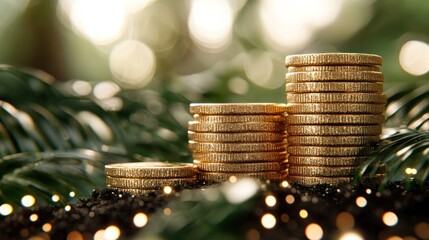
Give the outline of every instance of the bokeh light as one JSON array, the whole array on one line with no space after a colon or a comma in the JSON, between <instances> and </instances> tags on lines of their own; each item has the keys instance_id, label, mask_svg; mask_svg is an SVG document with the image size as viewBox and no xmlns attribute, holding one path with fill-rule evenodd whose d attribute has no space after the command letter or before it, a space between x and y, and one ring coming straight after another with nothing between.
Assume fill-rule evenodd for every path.
<instances>
[{"instance_id":1,"label":"bokeh light","mask_svg":"<svg viewBox=\"0 0 429 240\"><path fill-rule=\"evenodd\" d=\"M354 218L352 214L348 212L341 212L341 213L337 215L336 222L336 226L337 226L339 230L345 231L348 230L353 229L355 222Z\"/></svg>"},{"instance_id":2,"label":"bokeh light","mask_svg":"<svg viewBox=\"0 0 429 240\"><path fill-rule=\"evenodd\" d=\"M42 230L45 232L50 232L52 229L52 225L50 223L46 223L42 225Z\"/></svg>"},{"instance_id":3,"label":"bokeh light","mask_svg":"<svg viewBox=\"0 0 429 240\"><path fill-rule=\"evenodd\" d=\"M429 70L429 46L426 42L418 41L412 40L414 41L409 41L404 44L400 50L399 59L400 64L403 69L410 74L418 76L427 73Z\"/></svg>"},{"instance_id":4,"label":"bokeh light","mask_svg":"<svg viewBox=\"0 0 429 240\"><path fill-rule=\"evenodd\" d=\"M417 224L416 224L414 228L414 231L417 237L419 237L421 239L429 239L429 223L427 222L421 222Z\"/></svg>"},{"instance_id":5,"label":"bokeh light","mask_svg":"<svg viewBox=\"0 0 429 240\"><path fill-rule=\"evenodd\" d=\"M115 240L119 238L121 233L120 229L116 226L114 225L110 225L112 226L107 227L104 232L104 238L107 240Z\"/></svg>"},{"instance_id":6,"label":"bokeh light","mask_svg":"<svg viewBox=\"0 0 429 240\"><path fill-rule=\"evenodd\" d=\"M347 232L343 234L339 237L339 240L364 240L364 239L359 233L353 232Z\"/></svg>"},{"instance_id":7,"label":"bokeh light","mask_svg":"<svg viewBox=\"0 0 429 240\"><path fill-rule=\"evenodd\" d=\"M25 207L30 207L34 205L36 201L36 199L31 195L26 195L21 198L21 204Z\"/></svg>"},{"instance_id":8,"label":"bokeh light","mask_svg":"<svg viewBox=\"0 0 429 240\"><path fill-rule=\"evenodd\" d=\"M362 208L366 206L367 205L367 201L364 197L360 196L361 197L357 197L356 200L356 204L357 206Z\"/></svg>"},{"instance_id":9,"label":"bokeh light","mask_svg":"<svg viewBox=\"0 0 429 240\"><path fill-rule=\"evenodd\" d=\"M274 215L270 214L271 213L267 213L262 216L261 221L262 226L267 229L271 229L274 228L277 222L277 221Z\"/></svg>"},{"instance_id":10,"label":"bokeh light","mask_svg":"<svg viewBox=\"0 0 429 240\"><path fill-rule=\"evenodd\" d=\"M237 182L229 184L224 186L223 191L227 200L231 203L236 204L241 203L247 200L255 194L256 194L259 188L259 186L257 182L253 179L247 178L242 178L244 179L239 179Z\"/></svg>"},{"instance_id":11,"label":"bokeh light","mask_svg":"<svg viewBox=\"0 0 429 240\"><path fill-rule=\"evenodd\" d=\"M133 218L133 222L135 226L140 228L146 225L148 221L148 218L146 214L142 213L137 213Z\"/></svg>"},{"instance_id":12,"label":"bokeh light","mask_svg":"<svg viewBox=\"0 0 429 240\"><path fill-rule=\"evenodd\" d=\"M270 207L274 207L276 205L277 201L276 197L272 195L268 195L267 197L266 195L265 201L266 205Z\"/></svg>"},{"instance_id":13,"label":"bokeh light","mask_svg":"<svg viewBox=\"0 0 429 240\"><path fill-rule=\"evenodd\" d=\"M383 214L382 219L383 223L388 226L393 226L397 224L398 222L398 218L396 214L392 212L387 212Z\"/></svg>"},{"instance_id":14,"label":"bokeh light","mask_svg":"<svg viewBox=\"0 0 429 240\"><path fill-rule=\"evenodd\" d=\"M4 216L10 215L13 211L13 209L12 205L8 204L9 203L5 203L1 205L0 206L0 214Z\"/></svg>"},{"instance_id":15,"label":"bokeh light","mask_svg":"<svg viewBox=\"0 0 429 240\"><path fill-rule=\"evenodd\" d=\"M305 234L308 239L313 240L317 240L322 238L323 236L323 230L319 225L315 223L312 223L308 225L307 226L305 229Z\"/></svg>"}]
</instances>

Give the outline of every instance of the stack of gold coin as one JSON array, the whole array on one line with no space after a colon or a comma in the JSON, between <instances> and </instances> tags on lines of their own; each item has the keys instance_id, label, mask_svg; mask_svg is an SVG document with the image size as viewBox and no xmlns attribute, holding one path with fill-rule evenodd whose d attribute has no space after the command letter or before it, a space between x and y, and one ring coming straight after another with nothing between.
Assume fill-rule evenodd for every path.
<instances>
[{"instance_id":1,"label":"stack of gold coin","mask_svg":"<svg viewBox=\"0 0 429 240\"><path fill-rule=\"evenodd\" d=\"M136 162L132 163L126 163L110 164L105 166L107 188L115 189L135 194L142 194L154 191L163 191L168 194L174 191L195 186L197 182L197 171L193 163L178 163L156 162Z\"/></svg>"},{"instance_id":2,"label":"stack of gold coin","mask_svg":"<svg viewBox=\"0 0 429 240\"><path fill-rule=\"evenodd\" d=\"M327 184L337 184L349 181L353 179L357 166L368 157L374 145L378 142L382 127L386 97L383 93L383 75L380 70L382 60L380 56L369 54L345 53L325 53L321 54L308 54L287 56L284 63L288 69L286 76L287 114L286 118L288 139L289 166L287 180L304 185Z\"/></svg>"},{"instance_id":3,"label":"stack of gold coin","mask_svg":"<svg viewBox=\"0 0 429 240\"><path fill-rule=\"evenodd\" d=\"M212 183L227 181L233 178L250 177L262 180L280 180L283 169L282 162L286 159L285 128L284 114L286 105L273 103L248 103L240 104L190 104L190 112L194 115L194 120L189 122L189 148L193 154L193 158L199 172L198 176L201 182Z\"/></svg>"}]
</instances>

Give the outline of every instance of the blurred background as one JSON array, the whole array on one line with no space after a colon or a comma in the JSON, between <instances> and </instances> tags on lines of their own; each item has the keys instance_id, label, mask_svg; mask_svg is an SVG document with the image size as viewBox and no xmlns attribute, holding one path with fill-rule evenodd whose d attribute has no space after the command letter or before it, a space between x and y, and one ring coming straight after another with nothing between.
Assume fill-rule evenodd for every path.
<instances>
[{"instance_id":1,"label":"blurred background","mask_svg":"<svg viewBox=\"0 0 429 240\"><path fill-rule=\"evenodd\" d=\"M379 54L384 58L383 71L386 77L386 84L425 77L429 69L429 2L413 0L406 1L396 0L331 0L327 1L311 0L271 0L259 1L237 0L181 0L175 1L153 0L1 0L0 5L0 63L21 67L39 69L51 75L58 81L70 80L67 86L78 95L92 95L101 99L108 99L123 89L156 89L160 87L185 96L191 101L226 102L233 101L240 102L253 101L284 102L284 57L289 54L316 52L361 52ZM120 103L111 99L111 108L120 107Z\"/></svg>"}]
</instances>

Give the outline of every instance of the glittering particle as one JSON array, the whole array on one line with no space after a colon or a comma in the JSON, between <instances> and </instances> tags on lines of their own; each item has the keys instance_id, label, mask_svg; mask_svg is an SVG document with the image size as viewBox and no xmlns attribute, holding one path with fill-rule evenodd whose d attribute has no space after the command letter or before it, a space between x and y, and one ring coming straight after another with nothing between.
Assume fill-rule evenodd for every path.
<instances>
[{"instance_id":1,"label":"glittering particle","mask_svg":"<svg viewBox=\"0 0 429 240\"><path fill-rule=\"evenodd\" d=\"M46 223L42 226L42 230L45 232L50 232L52 229L52 225L50 223Z\"/></svg>"},{"instance_id":2,"label":"glittering particle","mask_svg":"<svg viewBox=\"0 0 429 240\"><path fill-rule=\"evenodd\" d=\"M238 180L236 176L232 176L229 178L229 182L234 183L238 181L236 180Z\"/></svg>"},{"instance_id":3,"label":"glittering particle","mask_svg":"<svg viewBox=\"0 0 429 240\"><path fill-rule=\"evenodd\" d=\"M5 203L1 205L0 208L0 214L4 216L10 215L13 211L13 209L12 205L8 204L9 203Z\"/></svg>"},{"instance_id":4,"label":"glittering particle","mask_svg":"<svg viewBox=\"0 0 429 240\"><path fill-rule=\"evenodd\" d=\"M31 214L29 218L30 221L34 222L38 220L38 215L36 214Z\"/></svg>"},{"instance_id":5,"label":"glittering particle","mask_svg":"<svg viewBox=\"0 0 429 240\"><path fill-rule=\"evenodd\" d=\"M409 175L413 175L417 174L417 170L414 168L406 168L405 171L405 173Z\"/></svg>"},{"instance_id":6,"label":"glittering particle","mask_svg":"<svg viewBox=\"0 0 429 240\"><path fill-rule=\"evenodd\" d=\"M393 226L397 224L398 222L398 218L396 214L392 212L387 212L383 214L382 219L383 223L388 226Z\"/></svg>"},{"instance_id":7,"label":"glittering particle","mask_svg":"<svg viewBox=\"0 0 429 240\"><path fill-rule=\"evenodd\" d=\"M301 197L301 199L303 202L307 202L311 199L307 196L305 195Z\"/></svg>"},{"instance_id":8,"label":"glittering particle","mask_svg":"<svg viewBox=\"0 0 429 240\"><path fill-rule=\"evenodd\" d=\"M355 232L349 232L342 234L339 238L339 240L364 240L364 238L359 234Z\"/></svg>"},{"instance_id":9,"label":"glittering particle","mask_svg":"<svg viewBox=\"0 0 429 240\"><path fill-rule=\"evenodd\" d=\"M77 231L71 231L67 236L67 240L82 240L84 239L81 233Z\"/></svg>"},{"instance_id":10,"label":"glittering particle","mask_svg":"<svg viewBox=\"0 0 429 240\"><path fill-rule=\"evenodd\" d=\"M70 197L75 197L76 195L77 194L73 191L72 190L69 194Z\"/></svg>"},{"instance_id":11,"label":"glittering particle","mask_svg":"<svg viewBox=\"0 0 429 240\"><path fill-rule=\"evenodd\" d=\"M414 230L418 238L419 237L421 239L429 239L429 223L425 222L420 222L415 226Z\"/></svg>"},{"instance_id":12,"label":"glittering particle","mask_svg":"<svg viewBox=\"0 0 429 240\"><path fill-rule=\"evenodd\" d=\"M107 240L115 240L119 238L120 234L120 230L117 226L113 225L112 225L108 227L107 227L104 232L104 238Z\"/></svg>"},{"instance_id":13,"label":"glittering particle","mask_svg":"<svg viewBox=\"0 0 429 240\"><path fill-rule=\"evenodd\" d=\"M262 226L267 229L271 229L275 226L277 221L274 215L270 214L271 213L267 213L262 216L261 221Z\"/></svg>"},{"instance_id":14,"label":"glittering particle","mask_svg":"<svg viewBox=\"0 0 429 240\"><path fill-rule=\"evenodd\" d=\"M280 184L280 185L282 188L286 188L290 186L288 182L286 181L282 181Z\"/></svg>"},{"instance_id":15,"label":"glittering particle","mask_svg":"<svg viewBox=\"0 0 429 240\"><path fill-rule=\"evenodd\" d=\"M313 197L311 200L311 201L313 204L317 204L318 202L318 198L317 197Z\"/></svg>"},{"instance_id":16,"label":"glittering particle","mask_svg":"<svg viewBox=\"0 0 429 240\"><path fill-rule=\"evenodd\" d=\"M357 197L356 200L356 204L357 206L362 208L366 206L367 204L367 200L363 197L359 196L361 197Z\"/></svg>"},{"instance_id":17,"label":"glittering particle","mask_svg":"<svg viewBox=\"0 0 429 240\"><path fill-rule=\"evenodd\" d=\"M142 213L138 213L134 216L133 221L133 222L135 226L140 228L141 227L145 226L147 224L148 220L148 218L146 214Z\"/></svg>"},{"instance_id":18,"label":"glittering particle","mask_svg":"<svg viewBox=\"0 0 429 240\"><path fill-rule=\"evenodd\" d=\"M21 200L21 204L25 207L30 207L34 205L36 201L36 199L31 195L27 195L23 196Z\"/></svg>"},{"instance_id":19,"label":"glittering particle","mask_svg":"<svg viewBox=\"0 0 429 240\"><path fill-rule=\"evenodd\" d=\"M323 236L323 230L319 225L315 223L311 223L306 227L305 232L306 237L311 240L317 240L322 238Z\"/></svg>"},{"instance_id":20,"label":"glittering particle","mask_svg":"<svg viewBox=\"0 0 429 240\"><path fill-rule=\"evenodd\" d=\"M287 195L285 198L286 203L291 204L293 204L295 201L295 197L292 195Z\"/></svg>"},{"instance_id":21,"label":"glittering particle","mask_svg":"<svg viewBox=\"0 0 429 240\"><path fill-rule=\"evenodd\" d=\"M246 233L246 239L249 240L259 240L260 238L260 234L258 230L251 228L253 229L249 229Z\"/></svg>"},{"instance_id":22,"label":"glittering particle","mask_svg":"<svg viewBox=\"0 0 429 240\"><path fill-rule=\"evenodd\" d=\"M289 217L288 214L284 213L280 216L281 221L285 223L287 223L289 221Z\"/></svg>"},{"instance_id":23,"label":"glittering particle","mask_svg":"<svg viewBox=\"0 0 429 240\"><path fill-rule=\"evenodd\" d=\"M336 216L336 225L340 230L344 231L348 230L353 229L355 222L353 215L348 212L342 212Z\"/></svg>"},{"instance_id":24,"label":"glittering particle","mask_svg":"<svg viewBox=\"0 0 429 240\"><path fill-rule=\"evenodd\" d=\"M90 217L94 217L95 215L96 214L92 211L88 213L89 218Z\"/></svg>"},{"instance_id":25,"label":"glittering particle","mask_svg":"<svg viewBox=\"0 0 429 240\"><path fill-rule=\"evenodd\" d=\"M304 209L300 210L299 213L300 217L304 219L308 217L308 212Z\"/></svg>"},{"instance_id":26,"label":"glittering particle","mask_svg":"<svg viewBox=\"0 0 429 240\"><path fill-rule=\"evenodd\" d=\"M163 189L164 193L167 194L171 194L173 191L172 187L168 186L165 186Z\"/></svg>"},{"instance_id":27,"label":"glittering particle","mask_svg":"<svg viewBox=\"0 0 429 240\"><path fill-rule=\"evenodd\" d=\"M58 202L60 199L59 195L55 194L51 197L51 200L54 202Z\"/></svg>"},{"instance_id":28,"label":"glittering particle","mask_svg":"<svg viewBox=\"0 0 429 240\"><path fill-rule=\"evenodd\" d=\"M171 215L172 212L170 208L165 208L163 211L163 213L167 216Z\"/></svg>"},{"instance_id":29,"label":"glittering particle","mask_svg":"<svg viewBox=\"0 0 429 240\"><path fill-rule=\"evenodd\" d=\"M268 195L265 199L265 202L267 206L271 207L275 206L277 202L276 198L272 195Z\"/></svg>"},{"instance_id":30,"label":"glittering particle","mask_svg":"<svg viewBox=\"0 0 429 240\"><path fill-rule=\"evenodd\" d=\"M70 205L66 205L64 208L64 210L68 212L69 211L71 210L71 206Z\"/></svg>"},{"instance_id":31,"label":"glittering particle","mask_svg":"<svg viewBox=\"0 0 429 240\"><path fill-rule=\"evenodd\" d=\"M105 239L104 235L105 231L104 229L101 229L97 231L94 235L93 239L96 240L105 240Z\"/></svg>"},{"instance_id":32,"label":"glittering particle","mask_svg":"<svg viewBox=\"0 0 429 240\"><path fill-rule=\"evenodd\" d=\"M370 189L366 189L366 192L368 195L372 193L372 190Z\"/></svg>"}]
</instances>

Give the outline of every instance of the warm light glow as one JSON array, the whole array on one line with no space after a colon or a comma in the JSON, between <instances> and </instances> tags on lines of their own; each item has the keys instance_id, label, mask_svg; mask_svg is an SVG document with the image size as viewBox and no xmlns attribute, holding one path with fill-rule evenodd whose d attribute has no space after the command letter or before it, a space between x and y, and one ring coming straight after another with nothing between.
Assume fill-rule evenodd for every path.
<instances>
[{"instance_id":1,"label":"warm light glow","mask_svg":"<svg viewBox=\"0 0 429 240\"><path fill-rule=\"evenodd\" d=\"M163 211L164 215L168 216L171 215L172 212L170 208L165 208Z\"/></svg>"},{"instance_id":2,"label":"warm light glow","mask_svg":"<svg viewBox=\"0 0 429 240\"><path fill-rule=\"evenodd\" d=\"M337 228L343 231L349 230L353 229L355 222L353 215L348 212L342 212L337 216L336 221Z\"/></svg>"},{"instance_id":3,"label":"warm light glow","mask_svg":"<svg viewBox=\"0 0 429 240\"><path fill-rule=\"evenodd\" d=\"M282 181L280 184L280 185L282 188L286 188L290 186L288 182L286 181Z\"/></svg>"},{"instance_id":4,"label":"warm light glow","mask_svg":"<svg viewBox=\"0 0 429 240\"><path fill-rule=\"evenodd\" d=\"M230 3L226 0L192 0L190 12L188 20L188 26L192 40L199 46L209 51L217 51L222 50L229 45L232 37L233 13Z\"/></svg>"},{"instance_id":5,"label":"warm light glow","mask_svg":"<svg viewBox=\"0 0 429 240\"><path fill-rule=\"evenodd\" d=\"M366 206L367 205L367 201L363 196L362 198L361 196L356 199L356 204L357 206L362 208Z\"/></svg>"},{"instance_id":6,"label":"warm light glow","mask_svg":"<svg viewBox=\"0 0 429 240\"><path fill-rule=\"evenodd\" d=\"M119 83L125 87L134 88L146 86L151 81L156 69L156 60L153 51L145 44L136 40L126 40L115 46L110 55L109 62L110 69L112 73L119 82Z\"/></svg>"},{"instance_id":7,"label":"warm light glow","mask_svg":"<svg viewBox=\"0 0 429 240\"><path fill-rule=\"evenodd\" d=\"M119 238L120 234L120 229L116 226L114 225L110 225L112 226L107 227L104 232L104 236L106 240L115 240Z\"/></svg>"},{"instance_id":8,"label":"warm light glow","mask_svg":"<svg viewBox=\"0 0 429 240\"><path fill-rule=\"evenodd\" d=\"M60 199L59 195L55 194L51 197L51 200L54 202L58 202Z\"/></svg>"},{"instance_id":9,"label":"warm light glow","mask_svg":"<svg viewBox=\"0 0 429 240\"><path fill-rule=\"evenodd\" d=\"M277 201L277 200L273 195L269 195L265 198L265 202L267 206L272 207L276 205Z\"/></svg>"},{"instance_id":10,"label":"warm light glow","mask_svg":"<svg viewBox=\"0 0 429 240\"><path fill-rule=\"evenodd\" d=\"M108 44L118 39L122 34L124 30L127 16L124 6L120 0L74 0L76 1L70 1L69 5L65 4L63 5L71 8L65 10L69 12L71 22L74 28L83 34L96 44Z\"/></svg>"},{"instance_id":11,"label":"warm light glow","mask_svg":"<svg viewBox=\"0 0 429 240\"><path fill-rule=\"evenodd\" d=\"M34 205L36 201L36 199L31 195L27 195L23 196L21 200L21 204L25 207L30 207Z\"/></svg>"},{"instance_id":12,"label":"warm light glow","mask_svg":"<svg viewBox=\"0 0 429 240\"><path fill-rule=\"evenodd\" d=\"M315 223L311 223L306 227L305 232L306 237L311 240L317 240L322 238L323 236L323 230L319 225Z\"/></svg>"},{"instance_id":13,"label":"warm light glow","mask_svg":"<svg viewBox=\"0 0 429 240\"><path fill-rule=\"evenodd\" d=\"M46 223L42 226L42 230L45 232L50 232L52 229L52 225L50 223Z\"/></svg>"},{"instance_id":14,"label":"warm light glow","mask_svg":"<svg viewBox=\"0 0 429 240\"><path fill-rule=\"evenodd\" d=\"M171 194L173 192L173 188L169 186L165 186L163 189L164 193L167 194Z\"/></svg>"},{"instance_id":15,"label":"warm light glow","mask_svg":"<svg viewBox=\"0 0 429 240\"><path fill-rule=\"evenodd\" d=\"M92 239L97 240L105 240L105 235L104 237L105 230L103 229L98 230L94 235L94 238Z\"/></svg>"},{"instance_id":16,"label":"warm light glow","mask_svg":"<svg viewBox=\"0 0 429 240\"><path fill-rule=\"evenodd\" d=\"M340 12L342 5L342 1L340 0L327 1L327 2L315 0L302 0L298 1L290 0L265 0L260 2L259 15L262 26L262 35L270 46L272 46L279 50L296 49L302 48L308 44L312 38L313 34L317 29L325 27L331 24L337 17Z\"/></svg>"},{"instance_id":17,"label":"warm light glow","mask_svg":"<svg viewBox=\"0 0 429 240\"><path fill-rule=\"evenodd\" d=\"M81 233L77 231L71 231L67 236L67 240L84 240L84 239Z\"/></svg>"},{"instance_id":18,"label":"warm light glow","mask_svg":"<svg viewBox=\"0 0 429 240\"><path fill-rule=\"evenodd\" d=\"M261 219L261 223L264 228L268 229L272 229L276 224L276 219L272 214L268 213L267 213L263 215Z\"/></svg>"},{"instance_id":19,"label":"warm light glow","mask_svg":"<svg viewBox=\"0 0 429 240\"><path fill-rule=\"evenodd\" d=\"M229 178L229 182L232 183L234 183L238 181L238 178L235 176L230 176Z\"/></svg>"},{"instance_id":20,"label":"warm light glow","mask_svg":"<svg viewBox=\"0 0 429 240\"><path fill-rule=\"evenodd\" d=\"M368 195L372 193L372 190L370 189L366 189L366 192Z\"/></svg>"},{"instance_id":21,"label":"warm light glow","mask_svg":"<svg viewBox=\"0 0 429 240\"><path fill-rule=\"evenodd\" d=\"M278 87L283 84L284 80L277 78L272 78L273 70L273 62L270 55L268 53L257 50L254 50L247 55L244 64L244 69L247 76L250 81L255 84L262 87L269 88L274 88Z\"/></svg>"},{"instance_id":22,"label":"warm light glow","mask_svg":"<svg viewBox=\"0 0 429 240\"><path fill-rule=\"evenodd\" d=\"M423 239L429 239L429 223L425 222L420 222L415 226L414 230L418 238Z\"/></svg>"},{"instance_id":23,"label":"warm light glow","mask_svg":"<svg viewBox=\"0 0 429 240\"><path fill-rule=\"evenodd\" d=\"M5 203L1 205L0 208L0 214L4 216L10 215L13 211L13 209L12 205L8 204L9 203Z\"/></svg>"},{"instance_id":24,"label":"warm light glow","mask_svg":"<svg viewBox=\"0 0 429 240\"><path fill-rule=\"evenodd\" d=\"M64 208L64 210L68 212L69 211L71 210L71 206L70 205L66 205Z\"/></svg>"},{"instance_id":25,"label":"warm light glow","mask_svg":"<svg viewBox=\"0 0 429 240\"><path fill-rule=\"evenodd\" d=\"M398 236L391 236L386 239L387 240L403 240L403 238Z\"/></svg>"},{"instance_id":26,"label":"warm light glow","mask_svg":"<svg viewBox=\"0 0 429 240\"><path fill-rule=\"evenodd\" d=\"M429 45L424 42L420 41L407 41L402 47L400 51L399 57L399 61L401 66L404 70L410 74L415 75L421 75L426 74L429 70Z\"/></svg>"},{"instance_id":27,"label":"warm light glow","mask_svg":"<svg viewBox=\"0 0 429 240\"><path fill-rule=\"evenodd\" d=\"M237 78L233 78L228 81L228 87L231 92L242 95L246 94L249 90L249 85L244 79L236 77Z\"/></svg>"},{"instance_id":28,"label":"warm light glow","mask_svg":"<svg viewBox=\"0 0 429 240\"><path fill-rule=\"evenodd\" d=\"M69 194L70 197L75 197L76 193L73 191L72 190Z\"/></svg>"},{"instance_id":29,"label":"warm light glow","mask_svg":"<svg viewBox=\"0 0 429 240\"><path fill-rule=\"evenodd\" d=\"M222 188L224 194L226 198L230 203L237 204L241 203L245 201L254 195L258 191L259 187L257 183L254 179L247 178L243 178L236 182L237 183L232 183L224 186L223 190Z\"/></svg>"},{"instance_id":30,"label":"warm light glow","mask_svg":"<svg viewBox=\"0 0 429 240\"><path fill-rule=\"evenodd\" d=\"M405 173L409 175L413 175L417 174L417 170L414 168L406 168L405 171Z\"/></svg>"},{"instance_id":31,"label":"warm light glow","mask_svg":"<svg viewBox=\"0 0 429 240\"><path fill-rule=\"evenodd\" d=\"M293 204L295 201L295 197L292 195L287 195L285 198L286 203L291 204Z\"/></svg>"},{"instance_id":32,"label":"warm light glow","mask_svg":"<svg viewBox=\"0 0 429 240\"><path fill-rule=\"evenodd\" d=\"M140 228L141 227L145 226L147 224L148 220L148 218L146 214L142 213L138 213L134 216L133 221L133 222L135 226Z\"/></svg>"},{"instance_id":33,"label":"warm light glow","mask_svg":"<svg viewBox=\"0 0 429 240\"><path fill-rule=\"evenodd\" d=\"M305 219L306 218L308 217L308 213L305 209L301 209L303 210L300 210L299 214L301 218Z\"/></svg>"},{"instance_id":34,"label":"warm light glow","mask_svg":"<svg viewBox=\"0 0 429 240\"><path fill-rule=\"evenodd\" d=\"M101 99L105 99L110 98L114 96L120 91L120 87L116 84L115 83L110 81L105 81L107 82L101 82L97 84L94 88L93 93L96 98Z\"/></svg>"},{"instance_id":35,"label":"warm light glow","mask_svg":"<svg viewBox=\"0 0 429 240\"><path fill-rule=\"evenodd\" d=\"M72 84L72 88L74 92L78 95L83 96L85 96L91 93L92 89L91 85L87 82L81 80L77 80Z\"/></svg>"},{"instance_id":36,"label":"warm light glow","mask_svg":"<svg viewBox=\"0 0 429 240\"><path fill-rule=\"evenodd\" d=\"M396 214L392 212L387 212L383 214L382 219L384 224L388 226L393 226L397 224L398 222L398 218Z\"/></svg>"},{"instance_id":37,"label":"warm light glow","mask_svg":"<svg viewBox=\"0 0 429 240\"><path fill-rule=\"evenodd\" d=\"M355 232L347 232L349 233L344 233L344 234L340 236L339 240L364 240L364 238L359 234Z\"/></svg>"},{"instance_id":38,"label":"warm light glow","mask_svg":"<svg viewBox=\"0 0 429 240\"><path fill-rule=\"evenodd\" d=\"M38 220L38 215L36 214L31 214L29 218L30 221L34 222Z\"/></svg>"},{"instance_id":39,"label":"warm light glow","mask_svg":"<svg viewBox=\"0 0 429 240\"><path fill-rule=\"evenodd\" d=\"M142 10L154 2L156 0L121 0L127 12L132 13L136 13Z\"/></svg>"}]
</instances>

